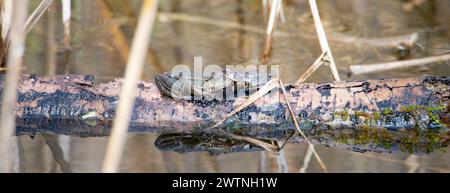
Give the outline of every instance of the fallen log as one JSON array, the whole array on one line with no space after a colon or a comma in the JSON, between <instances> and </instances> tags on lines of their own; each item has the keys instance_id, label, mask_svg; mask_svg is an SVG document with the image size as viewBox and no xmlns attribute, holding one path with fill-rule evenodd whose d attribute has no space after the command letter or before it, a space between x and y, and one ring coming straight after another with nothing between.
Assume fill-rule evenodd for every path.
<instances>
[{"instance_id":1,"label":"fallen log","mask_svg":"<svg viewBox=\"0 0 450 193\"><path fill-rule=\"evenodd\" d=\"M417 77L415 78L368 80L315 84L287 85L290 102L303 130L313 142L335 147L342 147L358 151L390 152L399 150L413 152L428 152L447 146L450 138L450 132L448 127L449 119L450 77ZM93 85L94 76L75 75L42 77L31 75L22 75L20 82L16 115L17 119L17 134L31 134L40 132L89 136L100 136L109 135L111 123L114 118L122 81L118 79L108 83ZM142 133L202 133L204 129L223 119L226 115L243 102L246 98L239 98L222 102L214 101L193 102L189 101L178 101L162 95L154 83L141 81L138 85L138 93L131 120L130 131ZM235 134L267 139L284 140L296 130L293 124L281 93L274 90L223 123L223 129ZM4 84L3 77L1 77L0 88L3 92ZM301 137L292 140L302 142Z\"/></svg>"}]
</instances>

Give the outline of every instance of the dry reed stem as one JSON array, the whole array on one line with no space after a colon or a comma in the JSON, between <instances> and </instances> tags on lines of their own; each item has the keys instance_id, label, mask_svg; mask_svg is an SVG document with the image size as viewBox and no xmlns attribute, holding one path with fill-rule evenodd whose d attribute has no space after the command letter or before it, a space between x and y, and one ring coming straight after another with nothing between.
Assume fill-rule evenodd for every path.
<instances>
[{"instance_id":1,"label":"dry reed stem","mask_svg":"<svg viewBox=\"0 0 450 193\"><path fill-rule=\"evenodd\" d=\"M13 11L13 0L3 0L2 9L1 20L2 32L1 30L2 39L5 40L6 40L9 35L11 26L11 23Z\"/></svg>"},{"instance_id":2,"label":"dry reed stem","mask_svg":"<svg viewBox=\"0 0 450 193\"><path fill-rule=\"evenodd\" d=\"M324 56L326 55L326 52L323 52L315 61L302 75L297 81L296 84L300 84L305 82L307 78L309 78L323 63Z\"/></svg>"},{"instance_id":3,"label":"dry reed stem","mask_svg":"<svg viewBox=\"0 0 450 193\"><path fill-rule=\"evenodd\" d=\"M269 4L268 0L262 0L262 12L265 23L267 22L267 20L268 14L267 14L269 11Z\"/></svg>"},{"instance_id":4,"label":"dry reed stem","mask_svg":"<svg viewBox=\"0 0 450 193\"><path fill-rule=\"evenodd\" d=\"M299 84L304 83L307 78L311 75L322 65L324 57L325 56L327 52L323 52L316 60L305 72L298 80L295 84ZM312 151L315 147L314 148L314 144L308 144L308 148L304 158L303 165L304 166L300 168L299 172L301 173L305 173L307 168L308 168L310 160L311 160L312 152Z\"/></svg>"},{"instance_id":5,"label":"dry reed stem","mask_svg":"<svg viewBox=\"0 0 450 193\"><path fill-rule=\"evenodd\" d=\"M419 33L427 33L431 30L423 30L423 32L416 32L409 34L388 37L382 38L367 38L352 36L336 32L330 32L328 38L329 41L334 42L347 44L351 44L353 46L361 46L365 47L369 46L374 47L382 47L389 48L396 47L398 44L403 43L410 45L414 44L417 40ZM159 12L158 17L159 21L163 22L174 21L188 22L197 24L201 24L233 29L246 31L261 34L265 34L266 30L258 27L249 25L241 24L234 22L212 19L207 17L178 13ZM273 32L272 36L283 37L293 37L299 35L291 33L278 30ZM317 34L302 33L301 36L302 38L313 39L311 38L317 39ZM436 31L432 29L431 31Z\"/></svg>"},{"instance_id":6,"label":"dry reed stem","mask_svg":"<svg viewBox=\"0 0 450 193\"><path fill-rule=\"evenodd\" d=\"M62 19L64 27L64 47L66 51L70 50L71 49L70 42L71 41L70 34L71 34L70 29L71 10L71 0L62 0L62 15L63 13Z\"/></svg>"},{"instance_id":7,"label":"dry reed stem","mask_svg":"<svg viewBox=\"0 0 450 193\"><path fill-rule=\"evenodd\" d=\"M408 171L408 173L416 173L419 168L420 168L420 164L418 159L419 157L415 155L409 155L405 161L405 165L409 166Z\"/></svg>"},{"instance_id":8,"label":"dry reed stem","mask_svg":"<svg viewBox=\"0 0 450 193\"><path fill-rule=\"evenodd\" d=\"M126 143L127 131L135 99L138 79L142 73L143 66L148 52L149 43L157 12L158 4L158 0L144 0L142 9L134 39L133 40L132 46L125 74L124 82L121 89L119 105L117 111L117 116L114 121L111 135L108 144L102 171L105 172L117 172L120 162L125 144Z\"/></svg>"},{"instance_id":9,"label":"dry reed stem","mask_svg":"<svg viewBox=\"0 0 450 193\"><path fill-rule=\"evenodd\" d=\"M290 101L286 91L283 83L281 79L279 80L279 84L283 93L286 104L290 113L292 119L297 130L305 140L308 144L311 149L311 150L318 161L320 165L324 172L327 172L327 168L318 154L315 150L314 146L309 139L300 128L299 124L294 112L293 111L289 101Z\"/></svg>"},{"instance_id":10,"label":"dry reed stem","mask_svg":"<svg viewBox=\"0 0 450 193\"><path fill-rule=\"evenodd\" d=\"M283 4L281 2L279 10L279 13L278 13L280 17L280 21L283 23L286 23L286 18Z\"/></svg>"},{"instance_id":11,"label":"dry reed stem","mask_svg":"<svg viewBox=\"0 0 450 193\"><path fill-rule=\"evenodd\" d=\"M327 172L327 168L320 157L315 150L313 145L307 137L300 128L297 119L296 119L291 107L289 101L283 82L278 78L274 78L268 82L256 92L253 94L245 101L235 109L231 112L225 116L226 117L208 129L215 128L219 126L232 116L243 109L247 107L258 99L260 98L273 89L277 87L281 87L287 105L297 130L308 143L310 146L313 152L324 172ZM238 139L242 139L254 144L261 145L267 144L267 143L251 138L247 139L241 138L243 136L238 136L233 134L227 133L230 135ZM270 148L265 148L268 146L261 146L264 148L267 150L270 150ZM278 148L278 152L283 148Z\"/></svg>"},{"instance_id":12,"label":"dry reed stem","mask_svg":"<svg viewBox=\"0 0 450 193\"><path fill-rule=\"evenodd\" d=\"M262 87L256 92L253 94L245 101L231 112L226 115L223 119L208 129L209 130L210 130L219 126L223 124L224 122L237 113L247 107L258 99L260 98L270 91L278 86L278 79L273 79L269 81ZM255 144L270 152L278 153L280 149L277 143L277 145L270 144L255 138L243 136L236 135L225 131L223 130L219 130L219 131L224 133L224 134L239 140L243 140L253 144Z\"/></svg>"},{"instance_id":13,"label":"dry reed stem","mask_svg":"<svg viewBox=\"0 0 450 193\"><path fill-rule=\"evenodd\" d=\"M278 155L277 156L277 164L279 169L279 173L288 173L289 171L289 170L285 154L285 151L284 150L280 150Z\"/></svg>"},{"instance_id":14,"label":"dry reed stem","mask_svg":"<svg viewBox=\"0 0 450 193\"><path fill-rule=\"evenodd\" d=\"M305 156L304 155L303 166L299 169L299 173L306 173L306 171L309 166L310 161L313 154L312 149L310 145L308 145L308 146Z\"/></svg>"},{"instance_id":15,"label":"dry reed stem","mask_svg":"<svg viewBox=\"0 0 450 193\"><path fill-rule=\"evenodd\" d=\"M47 74L50 75L54 75L56 74L57 66L57 51L56 32L55 33L56 25L56 15L54 11L50 12L49 12L47 20L48 20L47 27L47 38L46 42L47 46L47 55L46 59L47 67ZM53 4L53 7L55 7L55 4Z\"/></svg>"},{"instance_id":16,"label":"dry reed stem","mask_svg":"<svg viewBox=\"0 0 450 193\"><path fill-rule=\"evenodd\" d=\"M28 33L29 33L43 15L48 9L52 3L54 1L52 0L42 0L41 2L31 15L28 18L25 24L25 32Z\"/></svg>"},{"instance_id":17,"label":"dry reed stem","mask_svg":"<svg viewBox=\"0 0 450 193\"><path fill-rule=\"evenodd\" d=\"M107 27L109 27L109 31L112 36L113 36L112 40L115 48L119 51L121 57L124 61L128 59L130 51L130 47L127 38L125 34L120 28L121 24L118 22L113 22ZM101 15L104 20L113 20L113 13L111 9L104 0L100 0L98 4Z\"/></svg>"},{"instance_id":18,"label":"dry reed stem","mask_svg":"<svg viewBox=\"0 0 450 193\"><path fill-rule=\"evenodd\" d=\"M262 57L262 63L265 64L267 63L270 57L271 52L272 48L272 43L273 39L272 35L274 31L275 25L276 20L279 13L280 5L281 7L282 0L273 0L272 3L268 22L266 31L266 35L265 44Z\"/></svg>"},{"instance_id":19,"label":"dry reed stem","mask_svg":"<svg viewBox=\"0 0 450 193\"><path fill-rule=\"evenodd\" d=\"M1 125L0 134L0 172L7 172L11 171L10 164L10 147L15 131L15 114L17 98L17 90L23 58L25 47L25 36L24 25L26 20L28 1L26 0L15 0L13 4L13 15L11 23L11 32L10 36L11 40L11 48L8 54L7 64L8 68L5 85L3 92L0 120Z\"/></svg>"},{"instance_id":20,"label":"dry reed stem","mask_svg":"<svg viewBox=\"0 0 450 193\"><path fill-rule=\"evenodd\" d=\"M255 138L243 136L237 135L230 133L226 132L226 134L238 140L241 140L246 141L250 143L255 144L268 151L276 153L279 153L279 147L278 145L274 145L263 141Z\"/></svg>"},{"instance_id":21,"label":"dry reed stem","mask_svg":"<svg viewBox=\"0 0 450 193\"><path fill-rule=\"evenodd\" d=\"M211 128L215 128L221 125L232 116L233 116L237 113L243 109L247 107L258 99L260 98L270 91L278 86L278 78L274 78L267 82L266 84L253 94L245 101L231 112L226 115L223 119L211 127Z\"/></svg>"},{"instance_id":22,"label":"dry reed stem","mask_svg":"<svg viewBox=\"0 0 450 193\"><path fill-rule=\"evenodd\" d=\"M309 0L309 2L314 22L317 33L317 34L322 51L322 52L326 52L329 57L330 63L330 67L333 77L335 81L339 81L341 80L338 72L337 69L331 50L329 46L325 31L320 17L317 5L315 0Z\"/></svg>"},{"instance_id":23,"label":"dry reed stem","mask_svg":"<svg viewBox=\"0 0 450 193\"><path fill-rule=\"evenodd\" d=\"M270 10L271 2L270 2L267 0L262 0L262 9L263 17L265 21L266 25L267 23L267 17L268 17L267 13L271 11ZM280 21L283 23L287 22L286 21L286 18L283 5L281 4L279 9L278 10L279 13L278 13L280 17Z\"/></svg>"},{"instance_id":24,"label":"dry reed stem","mask_svg":"<svg viewBox=\"0 0 450 193\"><path fill-rule=\"evenodd\" d=\"M186 14L178 13L161 12L159 13L158 14L158 20L162 22L175 21L189 22L191 23L202 24L221 27L226 28L241 30L261 34L265 34L267 29L263 29L255 26L239 24L239 23L220 20L208 18L209 17L198 16ZM285 37L290 35L289 33L285 32L280 32L278 31L273 33L274 36L283 36Z\"/></svg>"},{"instance_id":25,"label":"dry reed stem","mask_svg":"<svg viewBox=\"0 0 450 193\"><path fill-rule=\"evenodd\" d=\"M372 64L362 65L352 65L350 66L350 70L352 75L357 75L377 72L381 72L394 69L410 67L419 66L437 63L444 62L448 65L448 61L450 61L450 54L446 54L444 55L434 56L416 59L407 60L391 62L383 63Z\"/></svg>"}]
</instances>

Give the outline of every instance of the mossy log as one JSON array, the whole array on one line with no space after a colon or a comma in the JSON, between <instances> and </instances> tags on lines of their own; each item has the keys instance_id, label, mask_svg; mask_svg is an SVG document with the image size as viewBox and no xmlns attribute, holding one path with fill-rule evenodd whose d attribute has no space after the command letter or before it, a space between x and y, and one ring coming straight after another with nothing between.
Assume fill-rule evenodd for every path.
<instances>
[{"instance_id":1,"label":"mossy log","mask_svg":"<svg viewBox=\"0 0 450 193\"><path fill-rule=\"evenodd\" d=\"M399 150L414 152L429 152L448 145L450 137L448 126L449 120L450 77L414 77L410 78L336 82L332 83L291 85L286 86L292 108L300 122L301 127L313 142L335 147L343 147L358 151L370 151L389 152ZM17 134L30 134L42 132L88 136L108 136L114 116L122 83L120 79L101 84L93 84L94 76L75 75L42 77L31 75L23 75L20 80L19 95L17 106ZM202 133L204 129L218 122L245 100L243 97L225 101L202 101L198 102L174 100L161 94L153 82L140 81L138 85L138 91L135 106L132 114L130 131L142 133L154 132L161 133ZM235 134L268 139L283 140L295 130L282 94L277 88L268 94L226 121L222 128ZM2 78L0 89L4 87ZM303 141L298 136L295 141Z\"/></svg>"}]
</instances>

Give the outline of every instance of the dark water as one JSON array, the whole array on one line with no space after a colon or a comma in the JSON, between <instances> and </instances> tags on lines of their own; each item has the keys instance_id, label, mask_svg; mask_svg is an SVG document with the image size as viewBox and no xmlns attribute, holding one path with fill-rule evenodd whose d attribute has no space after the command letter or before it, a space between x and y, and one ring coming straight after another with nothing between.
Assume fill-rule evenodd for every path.
<instances>
[{"instance_id":1,"label":"dark water","mask_svg":"<svg viewBox=\"0 0 450 193\"><path fill-rule=\"evenodd\" d=\"M450 76L450 64L438 64L350 77L346 76L350 65L394 61L398 59L395 47L357 42L383 42L388 37L397 37L419 32L417 44L408 57L415 58L450 52L450 12L450 2L446 0L429 1L412 8L408 8L408 1L337 0L318 2L324 25L329 36L331 47L343 79L364 79L386 77L401 77L425 75L435 75ZM259 1L227 0L206 1L202 0L163 0L160 5L160 16L155 26L147 63L141 80L151 80L159 73L169 71L177 64L192 65L194 56L202 56L204 64L216 64L223 66L230 64L255 64L262 53L265 36L257 30L245 30L229 27L229 23L251 26L264 32L264 24ZM141 1L94 0L90 1L73 1L72 32L72 53L64 54L60 6L59 0L39 23L28 37L24 72L45 75L73 73L95 75L98 82L104 82L123 75L127 56ZM120 171L128 172L298 172L302 168L307 146L303 144L289 144L279 157L269 152L250 152L211 156L206 152L199 152L182 154L158 150L154 145L158 134L129 134ZM58 136L47 134L37 134L33 139L28 136L17 137L15 170L23 172L100 172L107 142L107 137ZM275 36L271 63L280 65L281 76L285 82L295 81L321 53L309 11L309 5L303 0L285 0L286 23L278 22L276 31L280 34ZM357 153L346 150L315 146L330 172L450 172L450 153L442 152L413 156L403 153L384 154L370 153ZM329 68L321 67L307 82L328 82L332 80ZM319 172L323 171L313 157L306 172ZM175 13L183 17L177 19L167 13ZM35 6L40 1L32 1ZM194 22L192 18L201 18Z\"/></svg>"}]
</instances>

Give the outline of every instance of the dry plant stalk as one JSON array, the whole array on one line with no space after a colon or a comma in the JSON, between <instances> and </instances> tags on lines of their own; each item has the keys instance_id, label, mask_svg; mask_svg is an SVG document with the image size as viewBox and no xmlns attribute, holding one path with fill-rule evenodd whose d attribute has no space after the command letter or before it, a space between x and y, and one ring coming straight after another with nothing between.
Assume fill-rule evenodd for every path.
<instances>
[{"instance_id":1,"label":"dry plant stalk","mask_svg":"<svg viewBox=\"0 0 450 193\"><path fill-rule=\"evenodd\" d=\"M302 75L298 80L296 83L296 84L300 84L304 83L309 76L310 76L322 65L324 57L325 57L327 52L323 52L316 60ZM307 168L308 168L311 157L315 148L314 144L310 144L312 143L308 144L308 148L304 158L303 165L300 169L299 172L301 173L305 173Z\"/></svg>"},{"instance_id":2,"label":"dry plant stalk","mask_svg":"<svg viewBox=\"0 0 450 193\"><path fill-rule=\"evenodd\" d=\"M327 52L323 52L316 60L302 75L297 81L296 84L300 84L305 82L308 77L309 77L322 65L324 57L325 56Z\"/></svg>"},{"instance_id":3,"label":"dry plant stalk","mask_svg":"<svg viewBox=\"0 0 450 193\"><path fill-rule=\"evenodd\" d=\"M408 173L416 173L419 168L420 168L419 157L416 155L409 155L406 159L404 164L408 166Z\"/></svg>"},{"instance_id":4,"label":"dry plant stalk","mask_svg":"<svg viewBox=\"0 0 450 193\"><path fill-rule=\"evenodd\" d=\"M7 49L9 45L9 36L11 25L11 21L13 9L13 0L2 0L4 1L0 1L1 5L1 15L0 13L1 21L1 39L0 46L1 44L0 51L0 63L3 68L6 64L6 62L5 62L7 53Z\"/></svg>"},{"instance_id":5,"label":"dry plant stalk","mask_svg":"<svg viewBox=\"0 0 450 193\"><path fill-rule=\"evenodd\" d=\"M447 63L447 65L450 60L450 54L446 54L444 55L434 56L423 58L392 62L382 63L373 64L361 65L351 65L350 68L351 74L354 75L365 74L370 73L379 72L396 69L401 68L411 67L418 66L426 65L436 63L445 62Z\"/></svg>"},{"instance_id":6,"label":"dry plant stalk","mask_svg":"<svg viewBox=\"0 0 450 193\"><path fill-rule=\"evenodd\" d=\"M274 31L275 25L276 20L279 13L280 5L281 7L282 0L273 0L272 3L269 18L266 31L266 36L264 49L262 57L262 63L264 64L268 63L269 58L271 53L273 36L272 35Z\"/></svg>"},{"instance_id":7,"label":"dry plant stalk","mask_svg":"<svg viewBox=\"0 0 450 193\"><path fill-rule=\"evenodd\" d=\"M158 0L144 0L142 9L134 39L133 40L131 51L125 74L125 80L120 93L120 99L117 111L117 116L114 121L111 135L108 144L102 171L105 172L117 172L120 162L125 144L126 143L127 131L130 122L132 107L133 109L137 88L137 82L141 74L148 50L150 37L157 13L158 4Z\"/></svg>"},{"instance_id":8,"label":"dry plant stalk","mask_svg":"<svg viewBox=\"0 0 450 193\"><path fill-rule=\"evenodd\" d=\"M7 52L10 42L9 34L10 32L10 26L12 10L12 1L10 0L4 0L2 6L2 45L0 57L3 60L4 57ZM52 4L53 0L43 0L28 18L25 23L24 27L26 35L27 34L28 34L47 10L50 6Z\"/></svg>"},{"instance_id":9,"label":"dry plant stalk","mask_svg":"<svg viewBox=\"0 0 450 193\"><path fill-rule=\"evenodd\" d=\"M321 167L324 172L327 172L327 168L318 154L315 150L314 146L309 139L300 128L298 121L294 112L293 111L289 101L290 101L289 97L285 89L285 85L283 83L281 79L279 80L279 84L283 93L286 104L290 113L292 119L297 130L301 135L307 142L314 156L315 156L319 163Z\"/></svg>"},{"instance_id":10,"label":"dry plant stalk","mask_svg":"<svg viewBox=\"0 0 450 193\"><path fill-rule=\"evenodd\" d=\"M41 2L31 15L28 18L25 25L25 29L26 33L29 33L43 15L48 9L52 3L54 1L52 0L42 0Z\"/></svg>"},{"instance_id":11,"label":"dry plant stalk","mask_svg":"<svg viewBox=\"0 0 450 193\"><path fill-rule=\"evenodd\" d=\"M248 106L253 103L260 98L273 89L277 87L281 87L288 108L292 119L295 125L297 130L309 145L313 153L317 159L320 165L325 172L327 172L327 168L320 157L315 150L313 145L307 137L300 128L297 120L289 102L290 101L288 97L287 93L284 87L285 86L281 80L277 78L273 78L268 82L256 92L253 94L245 101L231 112L226 115L223 119L208 129L216 128L222 124L231 117ZM229 135L238 139L245 140L249 142L260 146L269 151L278 152L283 149L284 145L280 148L276 148L271 146L266 143L256 139L245 137L239 136L229 133Z\"/></svg>"},{"instance_id":12,"label":"dry plant stalk","mask_svg":"<svg viewBox=\"0 0 450 193\"><path fill-rule=\"evenodd\" d=\"M305 155L304 157L303 164L303 166L299 169L299 173L306 173L306 170L309 166L310 161L313 153L312 150L311 146L309 144Z\"/></svg>"},{"instance_id":13,"label":"dry plant stalk","mask_svg":"<svg viewBox=\"0 0 450 193\"><path fill-rule=\"evenodd\" d=\"M279 169L279 173L288 173L289 171L289 169L285 154L285 151L284 150L280 150L278 155L277 156L277 164Z\"/></svg>"},{"instance_id":14,"label":"dry plant stalk","mask_svg":"<svg viewBox=\"0 0 450 193\"><path fill-rule=\"evenodd\" d=\"M13 15L11 23L11 31L10 35L11 41L11 48L8 54L7 64L8 68L6 76L6 84L3 93L0 122L1 123L0 138L0 172L10 172L10 146L15 130L15 114L17 98L18 93L17 92L22 62L25 49L25 35L24 26L27 14L28 0L15 0L13 3Z\"/></svg>"},{"instance_id":15,"label":"dry plant stalk","mask_svg":"<svg viewBox=\"0 0 450 193\"><path fill-rule=\"evenodd\" d=\"M314 22L317 33L317 34L322 51L328 53L325 55L329 57L330 65L330 67L333 77L335 81L339 81L341 80L338 72L337 69L331 50L329 46L325 31L320 17L317 5L315 0L309 0L309 2Z\"/></svg>"},{"instance_id":16,"label":"dry plant stalk","mask_svg":"<svg viewBox=\"0 0 450 193\"><path fill-rule=\"evenodd\" d=\"M70 35L70 27L71 9L71 0L62 0L62 12L63 14L62 19L64 27L64 47L66 51L69 50L70 50L70 40L71 42Z\"/></svg>"},{"instance_id":17,"label":"dry plant stalk","mask_svg":"<svg viewBox=\"0 0 450 193\"><path fill-rule=\"evenodd\" d=\"M240 111L247 107L258 99L260 98L270 91L278 86L278 78L274 78L267 82L266 84L253 94L245 101L235 109L231 112L226 115L225 118L218 122L210 128L215 128L223 124L226 120Z\"/></svg>"},{"instance_id":18,"label":"dry plant stalk","mask_svg":"<svg viewBox=\"0 0 450 193\"><path fill-rule=\"evenodd\" d=\"M267 24L267 17L268 17L267 13L270 12L271 2L270 2L267 0L262 0L262 12L265 23ZM286 18L283 5L281 3L279 10L278 11L280 16L280 20L283 24L284 23L286 22Z\"/></svg>"}]
</instances>

